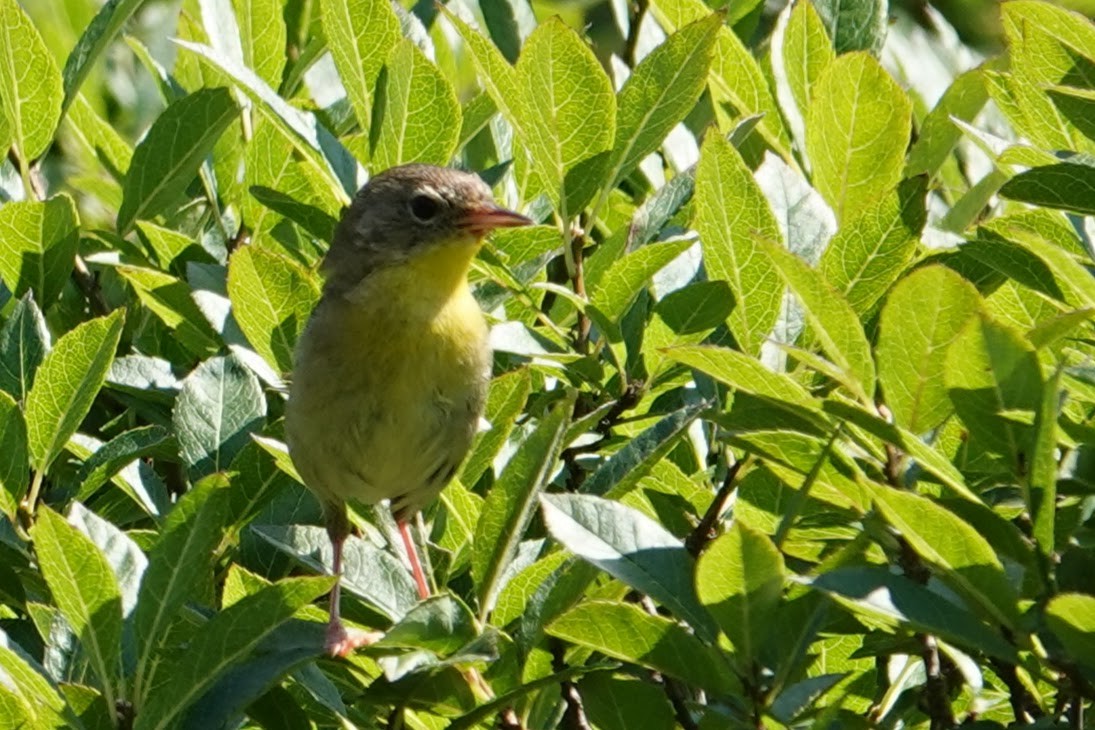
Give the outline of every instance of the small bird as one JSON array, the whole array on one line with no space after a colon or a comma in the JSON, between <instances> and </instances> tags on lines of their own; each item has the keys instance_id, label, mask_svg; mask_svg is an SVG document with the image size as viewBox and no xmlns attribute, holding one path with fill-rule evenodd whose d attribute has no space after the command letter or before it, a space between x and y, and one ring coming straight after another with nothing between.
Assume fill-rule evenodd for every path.
<instances>
[{"instance_id":1,"label":"small bird","mask_svg":"<svg viewBox=\"0 0 1095 730\"><path fill-rule=\"evenodd\" d=\"M285 427L290 455L306 485L321 501L333 550L333 573L341 575L342 549L350 528L346 510L348 499L370 504L388 500L410 559L420 598L430 594L408 527L408 519L437 496L455 474L467 454L482 413L491 367L487 325L466 281L469 267L485 236L496 228L530 225L530 219L496 205L488 186L474 174L422 164L407 164L375 175L359 192L342 217L321 268L325 276L324 291L297 343ZM330 595L330 615L325 648L333 656L343 656L377 639L377 633L345 629L340 618L338 581Z\"/></svg>"}]
</instances>

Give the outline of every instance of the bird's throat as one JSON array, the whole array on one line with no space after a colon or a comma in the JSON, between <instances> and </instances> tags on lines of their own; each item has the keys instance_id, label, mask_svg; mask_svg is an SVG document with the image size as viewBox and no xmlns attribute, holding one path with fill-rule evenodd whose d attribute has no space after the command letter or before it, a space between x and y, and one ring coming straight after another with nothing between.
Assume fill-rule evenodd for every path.
<instances>
[{"instance_id":1,"label":"bird's throat","mask_svg":"<svg viewBox=\"0 0 1095 730\"><path fill-rule=\"evenodd\" d=\"M479 241L460 241L442 244L417 254L402 263L375 271L350 292L346 298L368 310L386 309L393 306L401 310L404 316L414 319L429 319L456 297L467 291L467 276L471 262L479 248Z\"/></svg>"}]
</instances>

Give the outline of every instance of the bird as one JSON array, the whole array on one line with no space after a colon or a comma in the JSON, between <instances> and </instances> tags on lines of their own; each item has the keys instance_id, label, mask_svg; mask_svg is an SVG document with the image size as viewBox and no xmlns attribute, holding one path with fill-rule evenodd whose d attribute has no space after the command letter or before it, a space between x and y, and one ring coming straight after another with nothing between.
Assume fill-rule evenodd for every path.
<instances>
[{"instance_id":1,"label":"bird","mask_svg":"<svg viewBox=\"0 0 1095 730\"><path fill-rule=\"evenodd\" d=\"M350 531L347 501L375 504L387 500L399 529L421 599L431 595L407 523L452 480L468 453L481 418L491 372L488 326L467 282L469 268L486 235L496 229L533 224L529 218L497 205L487 184L474 173L424 164L405 164L377 173L361 188L342 215L321 266L323 290L295 346L289 394L285 412L285 432L289 453L304 483L320 500L333 553L332 570L337 579L330 593L330 615L324 647L331 656L344 656L378 639L380 634L345 627L339 614L343 546Z\"/></svg>"}]
</instances>

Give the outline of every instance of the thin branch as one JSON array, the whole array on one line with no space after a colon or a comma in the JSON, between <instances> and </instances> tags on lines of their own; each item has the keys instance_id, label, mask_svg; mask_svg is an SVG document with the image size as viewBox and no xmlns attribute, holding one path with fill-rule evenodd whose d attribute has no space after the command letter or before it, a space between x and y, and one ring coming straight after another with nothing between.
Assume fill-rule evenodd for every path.
<instances>
[{"instance_id":1,"label":"thin branch","mask_svg":"<svg viewBox=\"0 0 1095 730\"><path fill-rule=\"evenodd\" d=\"M592 730L585 713L581 696L575 683L570 678L560 682L560 691L566 706L562 720L561 726L567 730ZM553 639L551 643L553 669L558 673L566 670L565 649L563 642Z\"/></svg>"},{"instance_id":2,"label":"thin branch","mask_svg":"<svg viewBox=\"0 0 1095 730\"><path fill-rule=\"evenodd\" d=\"M1017 723L1030 723L1043 715L1043 713L1018 676L1016 665L990 658L989 661L994 670L1008 688L1010 703Z\"/></svg>"},{"instance_id":3,"label":"thin branch","mask_svg":"<svg viewBox=\"0 0 1095 730\"><path fill-rule=\"evenodd\" d=\"M652 676L655 682L660 683L673 709L678 724L685 730L699 730L699 726L692 717L687 705L688 697L683 686L678 681L654 671ZM640 606L650 615L654 616L658 615L656 607L651 599L643 594L639 602Z\"/></svg>"},{"instance_id":4,"label":"thin branch","mask_svg":"<svg viewBox=\"0 0 1095 730\"><path fill-rule=\"evenodd\" d=\"M694 557L698 557L708 542L716 536L716 525L724 512L732 494L737 486L738 478L745 466L752 463L754 456L750 454L731 465L728 469L721 485L714 499L698 525L685 540L685 546Z\"/></svg>"},{"instance_id":5,"label":"thin branch","mask_svg":"<svg viewBox=\"0 0 1095 730\"><path fill-rule=\"evenodd\" d=\"M931 730L946 730L955 726L956 722L951 708L946 680L942 673L937 641L934 636L927 634L921 634L920 638L922 649L921 655L924 662L926 673L926 698Z\"/></svg>"}]
</instances>

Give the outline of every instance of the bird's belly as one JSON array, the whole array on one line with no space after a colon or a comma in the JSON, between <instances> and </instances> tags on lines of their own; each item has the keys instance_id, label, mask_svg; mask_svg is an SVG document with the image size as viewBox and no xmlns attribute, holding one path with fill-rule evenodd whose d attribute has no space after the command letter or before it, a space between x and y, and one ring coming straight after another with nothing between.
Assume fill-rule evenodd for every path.
<instances>
[{"instance_id":1,"label":"bird's belly","mask_svg":"<svg viewBox=\"0 0 1095 730\"><path fill-rule=\"evenodd\" d=\"M335 338L310 338L307 330L298 352L292 393L286 415L286 431L293 459L309 487L328 502L354 499L369 503L392 499L393 508L409 511L425 506L450 479L465 456L475 432L484 399L489 369L485 322L469 293L465 300L452 302L426 322L414 322L402 317L347 317L343 322L327 322L343 335Z\"/></svg>"}]
</instances>

